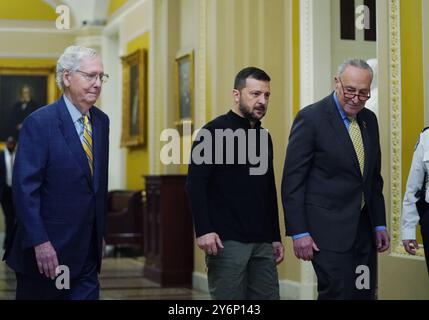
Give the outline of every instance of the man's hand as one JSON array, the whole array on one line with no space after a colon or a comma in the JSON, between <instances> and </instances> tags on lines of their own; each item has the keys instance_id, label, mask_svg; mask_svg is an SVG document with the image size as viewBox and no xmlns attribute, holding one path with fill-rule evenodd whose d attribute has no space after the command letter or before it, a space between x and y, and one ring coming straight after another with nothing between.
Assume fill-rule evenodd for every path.
<instances>
[{"instance_id":1,"label":"man's hand","mask_svg":"<svg viewBox=\"0 0 429 320\"><path fill-rule=\"evenodd\" d=\"M416 254L416 250L419 249L419 246L416 240L408 239L402 241L405 249L409 254L414 255Z\"/></svg>"},{"instance_id":2,"label":"man's hand","mask_svg":"<svg viewBox=\"0 0 429 320\"><path fill-rule=\"evenodd\" d=\"M55 279L56 275L55 271L59 264L58 261L56 252L52 245L50 241L41 244L34 247L37 264L40 273L51 279Z\"/></svg>"},{"instance_id":3,"label":"man's hand","mask_svg":"<svg viewBox=\"0 0 429 320\"><path fill-rule=\"evenodd\" d=\"M381 253L389 249L390 245L390 238L387 231L386 230L382 230L380 231L376 231L376 241L377 251Z\"/></svg>"},{"instance_id":4,"label":"man's hand","mask_svg":"<svg viewBox=\"0 0 429 320\"><path fill-rule=\"evenodd\" d=\"M199 237L197 239L196 238L198 247L208 254L211 255L217 255L218 251L218 248L224 248L222 243L217 233L213 232L212 232Z\"/></svg>"},{"instance_id":5,"label":"man's hand","mask_svg":"<svg viewBox=\"0 0 429 320\"><path fill-rule=\"evenodd\" d=\"M309 261L313 259L313 250L320 251L316 244L313 240L311 236L305 236L292 241L294 242L293 243L294 251L296 257L305 261Z\"/></svg>"},{"instance_id":6,"label":"man's hand","mask_svg":"<svg viewBox=\"0 0 429 320\"><path fill-rule=\"evenodd\" d=\"M274 255L276 260L276 264L280 264L283 261L284 257L284 248L281 242L272 242L272 244Z\"/></svg>"}]
</instances>

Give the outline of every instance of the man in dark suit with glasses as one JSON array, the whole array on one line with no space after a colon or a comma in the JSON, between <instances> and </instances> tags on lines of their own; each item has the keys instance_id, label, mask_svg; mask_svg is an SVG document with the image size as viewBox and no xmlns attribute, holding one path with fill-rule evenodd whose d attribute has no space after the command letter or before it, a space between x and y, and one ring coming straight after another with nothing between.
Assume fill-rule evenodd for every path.
<instances>
[{"instance_id":1,"label":"man in dark suit with glasses","mask_svg":"<svg viewBox=\"0 0 429 320\"><path fill-rule=\"evenodd\" d=\"M383 182L380 171L381 165L381 155L377 120L375 114L364 107L370 96L370 90L373 73L371 68L365 61L355 59L344 62L339 68L338 74L335 78L335 91L320 101L304 108L297 114L291 130L285 161L282 185L282 196L285 213L286 233L293 238L294 254L300 259L312 262L318 279L318 299L374 299L376 294L377 258L376 252L386 251L389 247L389 237L386 229L385 206L382 192Z\"/></svg>"}]
</instances>

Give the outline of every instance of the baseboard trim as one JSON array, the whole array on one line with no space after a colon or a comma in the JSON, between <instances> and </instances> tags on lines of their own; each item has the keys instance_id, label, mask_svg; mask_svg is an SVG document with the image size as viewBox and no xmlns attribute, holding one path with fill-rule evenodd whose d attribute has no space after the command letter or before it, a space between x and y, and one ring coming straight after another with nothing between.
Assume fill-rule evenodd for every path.
<instances>
[{"instance_id":1,"label":"baseboard trim","mask_svg":"<svg viewBox=\"0 0 429 320\"><path fill-rule=\"evenodd\" d=\"M205 273L197 272L194 271L192 275L192 280L193 288L197 290L201 291L205 293L209 293L208 285L207 276Z\"/></svg>"},{"instance_id":2,"label":"baseboard trim","mask_svg":"<svg viewBox=\"0 0 429 320\"><path fill-rule=\"evenodd\" d=\"M280 296L282 300L298 300L300 299L301 291L301 284L298 282L290 280L280 280L279 282Z\"/></svg>"}]
</instances>

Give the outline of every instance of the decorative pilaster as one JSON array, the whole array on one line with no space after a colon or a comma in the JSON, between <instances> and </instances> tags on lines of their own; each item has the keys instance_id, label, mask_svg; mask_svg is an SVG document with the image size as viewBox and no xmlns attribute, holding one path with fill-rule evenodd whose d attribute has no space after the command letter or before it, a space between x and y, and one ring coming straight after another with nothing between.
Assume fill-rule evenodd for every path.
<instances>
[{"instance_id":1,"label":"decorative pilaster","mask_svg":"<svg viewBox=\"0 0 429 320\"><path fill-rule=\"evenodd\" d=\"M400 27L400 10L401 0L389 0L389 4L390 56L390 87L391 125L391 220L391 236L392 240L391 245L393 254L401 255L410 257L405 251L402 245L400 230L401 226L402 198L402 165L401 161L402 149L402 138L401 113L402 103L401 94L402 90L401 71L401 50ZM423 257L424 253L422 249L418 249L416 255Z\"/></svg>"}]
</instances>

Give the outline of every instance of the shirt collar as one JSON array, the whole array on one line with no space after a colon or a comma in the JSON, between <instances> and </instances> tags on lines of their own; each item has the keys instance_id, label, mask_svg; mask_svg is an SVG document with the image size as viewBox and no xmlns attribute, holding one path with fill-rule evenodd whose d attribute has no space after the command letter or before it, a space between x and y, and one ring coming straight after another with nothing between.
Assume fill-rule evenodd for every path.
<instances>
[{"instance_id":1,"label":"shirt collar","mask_svg":"<svg viewBox=\"0 0 429 320\"><path fill-rule=\"evenodd\" d=\"M339 113L340 113L342 120L348 119L346 120L350 121L349 120L342 107L339 101L335 91L334 90L333 96L335 103L336 106Z\"/></svg>"},{"instance_id":2,"label":"shirt collar","mask_svg":"<svg viewBox=\"0 0 429 320\"><path fill-rule=\"evenodd\" d=\"M81 119L83 115L82 114L74 104L68 99L66 95L63 95L64 100L68 111L70 114L72 118L73 123L75 123ZM90 119L90 114L88 111L88 116Z\"/></svg>"}]
</instances>

